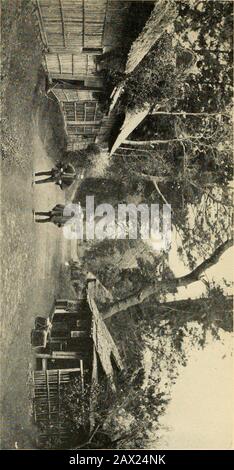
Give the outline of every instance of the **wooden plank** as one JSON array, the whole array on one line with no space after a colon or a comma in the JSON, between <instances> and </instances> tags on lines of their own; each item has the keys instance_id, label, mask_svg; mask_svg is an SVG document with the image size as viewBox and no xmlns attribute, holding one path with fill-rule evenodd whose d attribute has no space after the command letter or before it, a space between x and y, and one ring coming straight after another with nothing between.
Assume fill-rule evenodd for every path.
<instances>
[{"instance_id":1,"label":"wooden plank","mask_svg":"<svg viewBox=\"0 0 234 470\"><path fill-rule=\"evenodd\" d=\"M63 38L64 44L64 46L66 49L66 45L65 26L63 12L63 7L62 0L59 0L60 8L61 15L62 29Z\"/></svg>"},{"instance_id":2,"label":"wooden plank","mask_svg":"<svg viewBox=\"0 0 234 470\"><path fill-rule=\"evenodd\" d=\"M36 358L47 359L51 358L52 356L50 354L40 353L36 353ZM38 373L41 371L34 371L39 375Z\"/></svg>"},{"instance_id":3,"label":"wooden plank","mask_svg":"<svg viewBox=\"0 0 234 470\"><path fill-rule=\"evenodd\" d=\"M72 76L74 73L74 54L72 54Z\"/></svg>"},{"instance_id":4,"label":"wooden plank","mask_svg":"<svg viewBox=\"0 0 234 470\"><path fill-rule=\"evenodd\" d=\"M50 74L53 79L58 79L65 80L67 79L72 80L83 81L88 78L93 78L95 77L91 74L86 75L83 73L78 74L78 73L75 72L73 75L68 73L64 73L60 74L56 72L49 70Z\"/></svg>"},{"instance_id":5,"label":"wooden plank","mask_svg":"<svg viewBox=\"0 0 234 470\"><path fill-rule=\"evenodd\" d=\"M86 110L87 104L88 103L84 103L84 122L86 122L87 112L87 108Z\"/></svg>"},{"instance_id":6,"label":"wooden plank","mask_svg":"<svg viewBox=\"0 0 234 470\"><path fill-rule=\"evenodd\" d=\"M40 5L39 0L36 0L36 5L38 10L39 18L39 23L40 31L42 31L42 35L43 35L47 48L49 45L48 39L47 37L45 28L43 20L43 17Z\"/></svg>"},{"instance_id":7,"label":"wooden plank","mask_svg":"<svg viewBox=\"0 0 234 470\"><path fill-rule=\"evenodd\" d=\"M58 420L60 420L61 403L60 387L60 368L57 373L58 375L57 380L58 378L57 382L58 390Z\"/></svg>"},{"instance_id":8,"label":"wooden plank","mask_svg":"<svg viewBox=\"0 0 234 470\"><path fill-rule=\"evenodd\" d=\"M52 357L55 359L75 359L79 357L79 354L77 352L69 351L53 351L52 353Z\"/></svg>"},{"instance_id":9,"label":"wooden plank","mask_svg":"<svg viewBox=\"0 0 234 470\"><path fill-rule=\"evenodd\" d=\"M48 403L48 409L49 421L51 417L50 397L49 381L48 378L49 374L47 373L50 371L46 371L46 385L47 389Z\"/></svg>"},{"instance_id":10,"label":"wooden plank","mask_svg":"<svg viewBox=\"0 0 234 470\"><path fill-rule=\"evenodd\" d=\"M80 360L80 365L81 381L82 391L84 391L84 371L83 364L83 360Z\"/></svg>"},{"instance_id":11,"label":"wooden plank","mask_svg":"<svg viewBox=\"0 0 234 470\"><path fill-rule=\"evenodd\" d=\"M61 61L60 54L57 54L58 62L59 66L59 70L61 74L62 72L62 65Z\"/></svg>"},{"instance_id":12,"label":"wooden plank","mask_svg":"<svg viewBox=\"0 0 234 470\"><path fill-rule=\"evenodd\" d=\"M45 371L47 370L47 358L43 358L42 361L42 370Z\"/></svg>"},{"instance_id":13,"label":"wooden plank","mask_svg":"<svg viewBox=\"0 0 234 470\"><path fill-rule=\"evenodd\" d=\"M95 106L94 119L94 121L96 121L96 117L98 108L98 104L96 101Z\"/></svg>"},{"instance_id":14,"label":"wooden plank","mask_svg":"<svg viewBox=\"0 0 234 470\"><path fill-rule=\"evenodd\" d=\"M54 314L59 313L70 313L67 311L68 310L61 307L55 307L54 312Z\"/></svg>"},{"instance_id":15,"label":"wooden plank","mask_svg":"<svg viewBox=\"0 0 234 470\"><path fill-rule=\"evenodd\" d=\"M74 121L66 120L67 124L68 125L72 125L76 126L74 125L85 126L90 126L94 127L93 126L98 129L98 125L101 123L101 119L100 121L78 121L80 120Z\"/></svg>"},{"instance_id":16,"label":"wooden plank","mask_svg":"<svg viewBox=\"0 0 234 470\"><path fill-rule=\"evenodd\" d=\"M107 0L106 4L105 15L103 25L102 34L101 43L103 47L104 39L104 33L106 24L107 16L107 12L109 5L108 6L109 0Z\"/></svg>"},{"instance_id":17,"label":"wooden plank","mask_svg":"<svg viewBox=\"0 0 234 470\"><path fill-rule=\"evenodd\" d=\"M85 32L85 0L83 0L82 4L83 16L82 32L82 46L83 48L85 44L84 40Z\"/></svg>"},{"instance_id":18,"label":"wooden plank","mask_svg":"<svg viewBox=\"0 0 234 470\"><path fill-rule=\"evenodd\" d=\"M76 122L77 120L77 111L76 104L78 103L74 102L73 107L74 105L74 115Z\"/></svg>"},{"instance_id":19,"label":"wooden plank","mask_svg":"<svg viewBox=\"0 0 234 470\"><path fill-rule=\"evenodd\" d=\"M76 372L80 372L81 368L80 370L80 366L79 368L72 368L60 369L61 377L63 376L63 373L67 373L65 374Z\"/></svg>"}]
</instances>

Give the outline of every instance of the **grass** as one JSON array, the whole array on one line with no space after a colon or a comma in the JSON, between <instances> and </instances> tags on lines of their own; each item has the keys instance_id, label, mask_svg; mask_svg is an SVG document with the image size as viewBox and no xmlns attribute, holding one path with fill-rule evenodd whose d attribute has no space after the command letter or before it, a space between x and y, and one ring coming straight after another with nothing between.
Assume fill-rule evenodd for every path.
<instances>
[{"instance_id":1,"label":"grass","mask_svg":"<svg viewBox=\"0 0 234 470\"><path fill-rule=\"evenodd\" d=\"M21 171L25 172L30 161L30 153L28 148L23 145L24 140L29 140L32 126L32 108L34 92L37 81L39 65L41 61L41 52L40 43L38 39L37 26L34 17L29 15L31 2L26 1L18 2L10 0L2 2L2 75L3 77L1 85L2 103L2 156L3 160L2 171L10 173L15 166ZM23 119L18 118L19 111Z\"/></svg>"}]
</instances>

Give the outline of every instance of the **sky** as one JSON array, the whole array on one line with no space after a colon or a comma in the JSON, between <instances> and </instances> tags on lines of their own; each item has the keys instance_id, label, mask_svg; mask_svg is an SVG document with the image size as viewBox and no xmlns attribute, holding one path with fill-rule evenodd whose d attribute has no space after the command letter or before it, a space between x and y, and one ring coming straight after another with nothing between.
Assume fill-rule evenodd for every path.
<instances>
[{"instance_id":1,"label":"sky","mask_svg":"<svg viewBox=\"0 0 234 470\"><path fill-rule=\"evenodd\" d=\"M233 427L234 423L233 414L234 382L234 368L232 352L233 339L229 333L222 334L222 341L216 342L211 339L204 350L198 350L194 349L191 354L187 367L183 368L172 392L172 399L164 416L161 422L167 429L160 441L160 447L168 449L231 449L233 445Z\"/></svg>"},{"instance_id":2,"label":"sky","mask_svg":"<svg viewBox=\"0 0 234 470\"><path fill-rule=\"evenodd\" d=\"M233 252L233 248L229 248L222 256L217 264L212 267L206 271L207 280L211 281L212 279L218 284L223 285L223 278L229 282L233 282L233 259L234 261ZM180 246L180 238L178 234L174 232L172 235L172 245L169 254L169 265L173 271L173 272L176 277L181 276L189 272L189 268L186 268L184 264L179 257L177 253L177 246ZM200 297L201 293L205 293L205 288L204 284L200 280L186 287L180 287L176 296L170 298L180 298L180 299L189 297L193 298Z\"/></svg>"},{"instance_id":3,"label":"sky","mask_svg":"<svg viewBox=\"0 0 234 470\"><path fill-rule=\"evenodd\" d=\"M186 367L182 368L178 379L172 390L172 399L161 422L164 431L158 442L153 443L153 448L168 449L229 449L233 447L234 414L234 365L232 352L233 348L233 334L221 332L221 341L216 341L210 337L203 351L194 347L190 352L190 357ZM233 282L233 248L229 248L223 255L215 266L206 271L207 278L221 284L224 277L228 281ZM175 232L172 236L172 246L169 256L169 264L176 276L184 275L188 270L178 256L176 245L181 243ZM181 287L174 298L200 297L201 293L206 291L203 283L199 281L185 288Z\"/></svg>"}]
</instances>

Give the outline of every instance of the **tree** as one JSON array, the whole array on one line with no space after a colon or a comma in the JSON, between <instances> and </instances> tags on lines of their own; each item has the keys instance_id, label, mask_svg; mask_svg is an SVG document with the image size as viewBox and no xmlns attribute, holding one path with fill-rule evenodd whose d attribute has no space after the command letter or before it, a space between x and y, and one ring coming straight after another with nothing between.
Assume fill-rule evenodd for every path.
<instances>
[{"instance_id":1,"label":"tree","mask_svg":"<svg viewBox=\"0 0 234 470\"><path fill-rule=\"evenodd\" d=\"M132 292L143 285L147 285L149 276L156 277L163 269L165 277L170 275L170 270L164 267L164 254L158 254L142 240L111 240L105 239L105 240L90 244L83 255L81 262L79 279L83 272L92 272L95 276L114 298L123 297L127 291Z\"/></svg>"},{"instance_id":2,"label":"tree","mask_svg":"<svg viewBox=\"0 0 234 470\"><path fill-rule=\"evenodd\" d=\"M189 334L193 333L191 325L195 323L200 327L199 333L196 337L192 334L194 342L201 347L205 347L206 336L209 331L215 339L219 339L219 334L220 330L227 332L232 332L233 328L233 296L225 293L223 288L213 283L207 283L206 293L199 298L191 299L176 300L167 302L163 302L157 306L157 311L148 303L145 307L147 310L147 315L155 316L158 318L151 322L157 326L161 321L164 327L169 327L170 335L174 336L175 342L179 347L178 338L182 342L184 337Z\"/></svg>"},{"instance_id":3,"label":"tree","mask_svg":"<svg viewBox=\"0 0 234 470\"><path fill-rule=\"evenodd\" d=\"M124 92L121 96L121 103L128 108L140 108L144 107L146 103L154 105L155 103L171 97L175 95L178 79L175 64L175 54L172 45L172 37L165 32L156 43L147 55L131 74L125 78Z\"/></svg>"},{"instance_id":4,"label":"tree","mask_svg":"<svg viewBox=\"0 0 234 470\"><path fill-rule=\"evenodd\" d=\"M178 14L174 22L174 28L172 48L177 51L175 68L177 72L172 95L167 93L158 108L158 100L156 108L152 108L151 112L158 118L173 116L179 118L179 127L183 132L169 139L151 138L147 136L144 140L138 139L130 139L126 142L137 145L156 144L167 144L171 142L179 141L183 144L193 143L194 147L199 147L199 154L214 153L217 145L216 138L218 128L226 128L227 122L231 128L232 114L230 108L232 97L232 27L230 19L232 15L232 6L230 2L218 2L177 2ZM181 74L181 69L186 68L186 56L188 50L196 53L196 64L191 73ZM219 147L225 140L226 132L219 132ZM151 69L146 60L145 65L145 74L152 74ZM143 77L138 83L139 89L143 81ZM148 94L152 90L149 83L149 87Z\"/></svg>"},{"instance_id":5,"label":"tree","mask_svg":"<svg viewBox=\"0 0 234 470\"><path fill-rule=\"evenodd\" d=\"M100 154L100 148L95 144L90 144L85 148L80 150L72 151L65 151L62 158L63 162L68 162L73 164L77 170L85 169L89 169L92 165L93 161L94 158Z\"/></svg>"},{"instance_id":6,"label":"tree","mask_svg":"<svg viewBox=\"0 0 234 470\"><path fill-rule=\"evenodd\" d=\"M233 51L232 38L232 6L231 2L223 2L218 0L214 2L178 2L178 15L174 24L175 30L182 42L193 50L197 56L197 63L198 73L188 76L185 86L190 92L182 96L178 102L178 106L184 106L180 109L190 112L201 112L205 111L210 113L224 110L231 99L232 93L232 55Z\"/></svg>"},{"instance_id":7,"label":"tree","mask_svg":"<svg viewBox=\"0 0 234 470\"><path fill-rule=\"evenodd\" d=\"M104 315L105 319L110 317L122 311L126 311L130 307L140 304L149 297L156 294L160 298L166 292L170 292L170 290L180 286L186 286L194 282L199 280L205 271L207 269L217 263L222 255L233 243L232 239L229 239L221 245L214 251L210 257L205 260L192 271L185 275L180 277L167 280L159 281L154 281L134 294L130 295L124 299L117 301L108 307L108 308Z\"/></svg>"},{"instance_id":8,"label":"tree","mask_svg":"<svg viewBox=\"0 0 234 470\"><path fill-rule=\"evenodd\" d=\"M77 377L63 388L60 399L61 407L60 418L67 428L69 435L69 445L73 449L98 449L109 448L111 449L122 448L126 446L143 448L148 438L154 422L157 422L159 415L163 413L168 400L163 394L156 391L151 387L143 387L144 375L143 369L141 367L136 371L129 370L123 373L119 380L118 389L115 395L108 386L108 382L102 379L100 383L92 382L86 382L85 387L81 388L80 380Z\"/></svg>"},{"instance_id":9,"label":"tree","mask_svg":"<svg viewBox=\"0 0 234 470\"><path fill-rule=\"evenodd\" d=\"M109 178L121 179L126 185L130 181L127 187L134 184L136 193L141 202L152 203L156 202L170 204L172 208L172 225L179 234L183 241L183 249L184 257L192 268L200 253L209 253L229 235L231 229L232 207L232 187L228 185L231 180L233 163L231 153L220 147L217 136L216 145L208 145L208 141L203 141L206 154L202 153L202 142L193 145L189 141L185 144L180 142L174 142L168 145L158 145L154 148L147 146L139 148L129 145L122 145L113 157L108 173ZM223 126L220 130L225 136L225 130ZM228 126L226 134L230 131Z\"/></svg>"}]
</instances>

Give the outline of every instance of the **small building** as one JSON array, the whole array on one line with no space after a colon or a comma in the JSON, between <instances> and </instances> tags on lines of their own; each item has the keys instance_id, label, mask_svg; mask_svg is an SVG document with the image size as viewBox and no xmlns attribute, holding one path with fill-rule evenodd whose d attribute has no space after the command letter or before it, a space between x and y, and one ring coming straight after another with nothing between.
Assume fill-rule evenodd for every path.
<instances>
[{"instance_id":1,"label":"small building","mask_svg":"<svg viewBox=\"0 0 234 470\"><path fill-rule=\"evenodd\" d=\"M109 119L104 117L98 104L100 95L105 85L98 69L98 58L103 54L117 47L120 43L121 34L130 3L122 0L35 0L41 35L45 50L44 57L44 63L50 84L50 89L54 94L59 102L64 116L65 128L68 139L68 150L76 150L87 147L87 145L96 142L105 143L110 131Z\"/></svg>"},{"instance_id":2,"label":"small building","mask_svg":"<svg viewBox=\"0 0 234 470\"><path fill-rule=\"evenodd\" d=\"M66 422L61 422L61 390L69 384L74 377L80 379L81 390L85 389L86 383L98 382L98 377L100 372L108 377L111 388L115 392L114 373L113 365L121 370L123 365L116 346L101 316L94 299L95 281L88 281L87 297L79 300L60 299L55 301L52 311L48 318L37 317L35 321L35 327L32 331L31 338L32 346L35 352L35 369L32 374L33 388L33 410L34 420L40 431L38 445L42 447L46 445L52 447L59 441L63 445L69 442L69 431Z\"/></svg>"}]
</instances>

